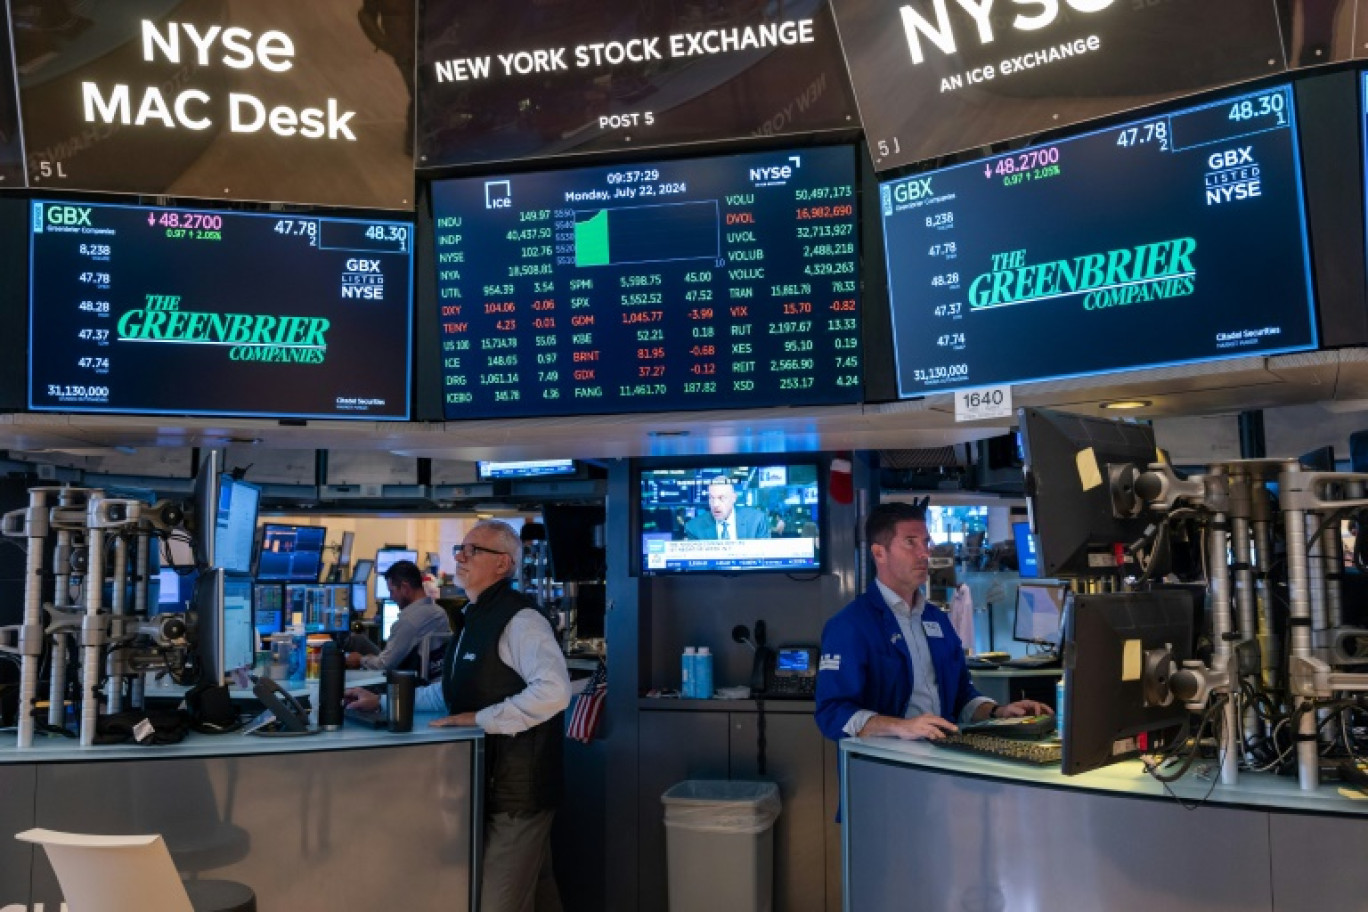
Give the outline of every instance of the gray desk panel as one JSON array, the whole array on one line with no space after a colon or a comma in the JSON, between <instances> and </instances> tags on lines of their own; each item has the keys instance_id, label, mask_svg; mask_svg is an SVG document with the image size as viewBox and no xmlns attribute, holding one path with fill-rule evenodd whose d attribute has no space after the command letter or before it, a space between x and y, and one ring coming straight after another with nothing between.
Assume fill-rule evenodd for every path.
<instances>
[{"instance_id":1,"label":"gray desk panel","mask_svg":"<svg viewBox=\"0 0 1368 912\"><path fill-rule=\"evenodd\" d=\"M1270 816L1270 834L1274 853L1272 872L1274 907L1279 912L1296 912L1300 910L1350 910L1368 908L1368 865L1363 864L1368 855L1368 829L1361 820L1341 818L1329 819L1305 815L1282 814Z\"/></svg>"},{"instance_id":2,"label":"gray desk panel","mask_svg":"<svg viewBox=\"0 0 1368 912\"><path fill-rule=\"evenodd\" d=\"M1002 782L923 770L847 755L850 803L847 812L850 910L899 909L1105 909L1109 912L1162 909L1166 912L1251 912L1270 909L1269 838L1263 814L1209 807L1194 814L1177 805Z\"/></svg>"},{"instance_id":3,"label":"gray desk panel","mask_svg":"<svg viewBox=\"0 0 1368 912\"><path fill-rule=\"evenodd\" d=\"M34 846L13 840L13 834L32 828L34 824L34 813L36 770L33 766L0 767L0 841L9 840L10 846L0 845L0 911L22 897L28 895Z\"/></svg>"}]
</instances>

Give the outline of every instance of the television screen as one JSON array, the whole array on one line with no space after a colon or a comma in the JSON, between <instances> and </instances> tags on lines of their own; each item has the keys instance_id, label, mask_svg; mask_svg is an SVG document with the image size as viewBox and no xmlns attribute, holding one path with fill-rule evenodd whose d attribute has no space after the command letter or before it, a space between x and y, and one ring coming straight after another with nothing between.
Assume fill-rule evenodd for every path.
<instances>
[{"instance_id":1,"label":"television screen","mask_svg":"<svg viewBox=\"0 0 1368 912\"><path fill-rule=\"evenodd\" d=\"M413 209L412 105L416 0L385 0L383 29L378 5L350 0L311 0L307 2L85 2L47 0L10 4L30 186L41 188L391 209Z\"/></svg>"},{"instance_id":2,"label":"television screen","mask_svg":"<svg viewBox=\"0 0 1368 912\"><path fill-rule=\"evenodd\" d=\"M1285 84L985 160L886 182L880 188L887 257L898 387L903 398L965 388L1316 348L1317 342L1292 91Z\"/></svg>"},{"instance_id":3,"label":"television screen","mask_svg":"<svg viewBox=\"0 0 1368 912\"><path fill-rule=\"evenodd\" d=\"M785 4L721 3L706 5L643 3L638 0L569 0L553 3L509 4L427 0L422 5L418 59L419 167L550 157L557 154L636 149L699 142L848 129L857 126L855 107L829 6L822 0L791 0Z\"/></svg>"},{"instance_id":4,"label":"television screen","mask_svg":"<svg viewBox=\"0 0 1368 912\"><path fill-rule=\"evenodd\" d=\"M411 328L412 224L389 221L33 200L30 207L30 408L48 411L197 414L371 420L407 419Z\"/></svg>"},{"instance_id":5,"label":"television screen","mask_svg":"<svg viewBox=\"0 0 1368 912\"><path fill-rule=\"evenodd\" d=\"M576 475L578 471L573 459L550 459L526 461L477 461L477 476L482 480L533 478Z\"/></svg>"},{"instance_id":6,"label":"television screen","mask_svg":"<svg viewBox=\"0 0 1368 912\"><path fill-rule=\"evenodd\" d=\"M853 403L862 395L854 153L847 146L445 181L432 185L446 419Z\"/></svg>"},{"instance_id":7,"label":"television screen","mask_svg":"<svg viewBox=\"0 0 1368 912\"><path fill-rule=\"evenodd\" d=\"M261 543L256 578L262 581L297 582L315 583L319 580L326 537L326 528L316 526L302 526L268 523L262 525Z\"/></svg>"},{"instance_id":8,"label":"television screen","mask_svg":"<svg viewBox=\"0 0 1368 912\"><path fill-rule=\"evenodd\" d=\"M231 475L224 474L220 479L213 564L231 572L250 573L257 525L260 490L256 485L233 479Z\"/></svg>"},{"instance_id":9,"label":"television screen","mask_svg":"<svg viewBox=\"0 0 1368 912\"><path fill-rule=\"evenodd\" d=\"M1067 0L1019 0L1015 3L935 0L834 0L833 8L875 166L881 170L1110 115L1132 108L1281 72L1287 66L1279 23L1279 0ZM1299 3L1289 31L1316 45L1316 64L1330 63L1322 30L1327 18L1346 19L1349 4Z\"/></svg>"},{"instance_id":10,"label":"television screen","mask_svg":"<svg viewBox=\"0 0 1368 912\"><path fill-rule=\"evenodd\" d=\"M644 574L707 572L732 573L763 571L820 571L823 565L822 488L818 463L774 460L742 465L644 468L640 471L637 522L639 570Z\"/></svg>"}]
</instances>

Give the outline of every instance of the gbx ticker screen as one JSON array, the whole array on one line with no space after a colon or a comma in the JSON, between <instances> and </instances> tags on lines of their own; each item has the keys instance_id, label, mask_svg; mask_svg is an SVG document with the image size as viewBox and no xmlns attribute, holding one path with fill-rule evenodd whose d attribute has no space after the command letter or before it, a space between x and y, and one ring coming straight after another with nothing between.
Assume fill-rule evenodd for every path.
<instances>
[{"instance_id":1,"label":"gbx ticker screen","mask_svg":"<svg viewBox=\"0 0 1368 912\"><path fill-rule=\"evenodd\" d=\"M1283 85L972 163L886 182L880 186L899 390L902 397L972 387L1315 348L1317 341L1292 90Z\"/></svg>"},{"instance_id":2,"label":"gbx ticker screen","mask_svg":"<svg viewBox=\"0 0 1368 912\"><path fill-rule=\"evenodd\" d=\"M861 365L854 149L833 147L433 183L433 204L444 409L446 419L850 403L861 398Z\"/></svg>"},{"instance_id":3,"label":"gbx ticker screen","mask_svg":"<svg viewBox=\"0 0 1368 912\"><path fill-rule=\"evenodd\" d=\"M403 420L408 417L413 225L404 222L33 200L30 209L30 408L41 410Z\"/></svg>"}]
</instances>

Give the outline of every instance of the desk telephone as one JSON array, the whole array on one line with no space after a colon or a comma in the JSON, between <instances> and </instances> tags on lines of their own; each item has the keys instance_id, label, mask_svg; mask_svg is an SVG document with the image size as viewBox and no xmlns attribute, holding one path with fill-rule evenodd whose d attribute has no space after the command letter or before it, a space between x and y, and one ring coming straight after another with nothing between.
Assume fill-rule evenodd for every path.
<instances>
[{"instance_id":1,"label":"desk telephone","mask_svg":"<svg viewBox=\"0 0 1368 912\"><path fill-rule=\"evenodd\" d=\"M780 645L777 649L768 646L765 621L759 620L755 624L754 639L745 625L738 625L733 631L734 641L751 645L755 652L750 683L752 695L776 699L811 699L815 697L816 675L820 650L817 646L801 644Z\"/></svg>"},{"instance_id":2,"label":"desk telephone","mask_svg":"<svg viewBox=\"0 0 1368 912\"><path fill-rule=\"evenodd\" d=\"M243 734L312 734L318 730L309 728L309 710L297 699L286 691L274 680L267 678L253 678L253 694L266 709L246 727ZM264 728L273 722L279 726L273 732Z\"/></svg>"}]
</instances>

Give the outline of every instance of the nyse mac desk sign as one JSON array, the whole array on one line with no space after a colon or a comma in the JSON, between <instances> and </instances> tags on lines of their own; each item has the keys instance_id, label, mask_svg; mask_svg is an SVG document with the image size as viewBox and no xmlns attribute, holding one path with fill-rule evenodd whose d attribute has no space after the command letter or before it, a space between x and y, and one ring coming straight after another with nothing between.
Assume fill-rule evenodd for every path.
<instances>
[{"instance_id":1,"label":"nyse mac desk sign","mask_svg":"<svg viewBox=\"0 0 1368 912\"><path fill-rule=\"evenodd\" d=\"M34 201L30 204L31 269L30 408L56 411L233 415L301 418L406 419L408 411L412 225L401 222L58 202Z\"/></svg>"},{"instance_id":2,"label":"nyse mac desk sign","mask_svg":"<svg viewBox=\"0 0 1368 912\"><path fill-rule=\"evenodd\" d=\"M1213 87L1277 72L1285 67L1274 0L846 0L833 0L833 7L875 166L882 170L1102 116Z\"/></svg>"},{"instance_id":3,"label":"nyse mac desk sign","mask_svg":"<svg viewBox=\"0 0 1368 912\"><path fill-rule=\"evenodd\" d=\"M824 0L794 0L781 4L726 3L704 4L643 3L638 0L558 0L554 3L477 3L466 0L427 0L422 7L418 67L419 167L518 159L588 151L608 151L696 142L852 129L859 125L830 9Z\"/></svg>"},{"instance_id":4,"label":"nyse mac desk sign","mask_svg":"<svg viewBox=\"0 0 1368 912\"><path fill-rule=\"evenodd\" d=\"M83 4L56 16L53 4L21 4L15 13L15 41L29 184L48 189L124 192L221 199L247 199L395 209L412 207L412 157L405 139L408 92L403 66L412 71L413 13L407 16L409 32L396 54L377 53L350 0L291 3L257 0L228 5L212 0L186 0L161 15L144 3Z\"/></svg>"},{"instance_id":5,"label":"nyse mac desk sign","mask_svg":"<svg viewBox=\"0 0 1368 912\"><path fill-rule=\"evenodd\" d=\"M881 188L899 388L903 396L1203 360L1312 349L1316 343L1292 93L1286 86L1209 103L1003 156L883 183Z\"/></svg>"}]
</instances>

